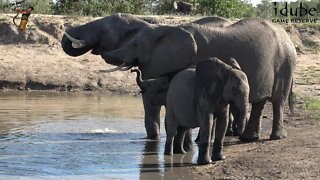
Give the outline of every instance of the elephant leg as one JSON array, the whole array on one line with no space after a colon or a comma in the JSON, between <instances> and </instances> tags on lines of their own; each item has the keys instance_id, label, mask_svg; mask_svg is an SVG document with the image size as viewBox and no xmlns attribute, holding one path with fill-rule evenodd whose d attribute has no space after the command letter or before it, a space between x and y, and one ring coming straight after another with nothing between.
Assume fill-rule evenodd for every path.
<instances>
[{"instance_id":1,"label":"elephant leg","mask_svg":"<svg viewBox=\"0 0 320 180\"><path fill-rule=\"evenodd\" d=\"M215 126L215 119L213 119L213 122L211 134L211 141L215 140L214 139L215 131L214 132ZM200 143L200 130L199 130L198 134L195 140L196 143ZM211 114L210 117L211 118L213 118Z\"/></svg>"},{"instance_id":2,"label":"elephant leg","mask_svg":"<svg viewBox=\"0 0 320 180\"><path fill-rule=\"evenodd\" d=\"M234 127L235 129L234 123L234 119L232 113L231 115L231 111L229 111L228 115L229 121L227 130L226 135L227 136L233 136L234 134Z\"/></svg>"},{"instance_id":3,"label":"elephant leg","mask_svg":"<svg viewBox=\"0 0 320 180\"><path fill-rule=\"evenodd\" d=\"M264 107L267 101L268 100L265 100L259 103L252 104L252 107L250 117L245 129L241 136L238 138L242 141L254 141L259 140L260 136L260 134L259 136L261 126L262 114Z\"/></svg>"},{"instance_id":4,"label":"elephant leg","mask_svg":"<svg viewBox=\"0 0 320 180\"><path fill-rule=\"evenodd\" d=\"M174 121L174 117L170 111L167 111L165 118L165 123L166 137L167 135L166 140L164 154L165 155L173 155L173 146L174 138L176 135L178 127Z\"/></svg>"},{"instance_id":5,"label":"elephant leg","mask_svg":"<svg viewBox=\"0 0 320 180\"><path fill-rule=\"evenodd\" d=\"M211 134L213 122L212 118L210 118L209 114L205 112L198 112L198 117L200 124L200 141L198 158L197 163L201 165L212 163L211 162L209 155L209 151L211 138Z\"/></svg>"},{"instance_id":6,"label":"elephant leg","mask_svg":"<svg viewBox=\"0 0 320 180\"><path fill-rule=\"evenodd\" d=\"M287 133L284 129L283 120L283 116L284 106L285 102L288 97L290 92L292 91L293 75L293 68L290 63L291 62L290 60L288 65L287 63L287 66L283 66L283 67L287 67L289 69L283 69L284 75L283 73L281 79L279 76L277 79L276 84L272 98L273 112L273 123L272 132L269 139L273 140L285 138L287 137Z\"/></svg>"},{"instance_id":7,"label":"elephant leg","mask_svg":"<svg viewBox=\"0 0 320 180\"><path fill-rule=\"evenodd\" d=\"M227 130L228 124L228 110L229 109L225 108L220 110L216 113L217 120L216 118L215 136L213 145L212 154L211 160L214 161L224 160L225 158L225 156L223 154L223 144L225 135Z\"/></svg>"},{"instance_id":8,"label":"elephant leg","mask_svg":"<svg viewBox=\"0 0 320 180\"><path fill-rule=\"evenodd\" d=\"M183 147L184 143L185 137L186 134L189 129L189 128L184 127L180 126L178 126L177 131L177 133L174 139L173 149L173 153L176 154L185 154L186 152Z\"/></svg>"},{"instance_id":9,"label":"elephant leg","mask_svg":"<svg viewBox=\"0 0 320 180\"><path fill-rule=\"evenodd\" d=\"M274 140L285 138L287 137L287 133L286 132L284 129L283 120L283 112L284 106L283 108L283 103L275 102L273 102L273 121L272 132L269 139Z\"/></svg>"},{"instance_id":10,"label":"elephant leg","mask_svg":"<svg viewBox=\"0 0 320 180\"><path fill-rule=\"evenodd\" d=\"M198 133L198 134L195 140L196 143L200 143L200 129Z\"/></svg>"},{"instance_id":11,"label":"elephant leg","mask_svg":"<svg viewBox=\"0 0 320 180\"><path fill-rule=\"evenodd\" d=\"M213 142L214 138L213 139L214 136L214 132L215 134L214 130L215 126L213 124L211 135L211 142ZM196 139L195 140L196 143L200 143L200 131L199 131Z\"/></svg>"},{"instance_id":12,"label":"elephant leg","mask_svg":"<svg viewBox=\"0 0 320 180\"><path fill-rule=\"evenodd\" d=\"M193 150L192 134L192 130L193 129L189 128L186 133L185 135L183 147L186 152L189 152Z\"/></svg>"},{"instance_id":13,"label":"elephant leg","mask_svg":"<svg viewBox=\"0 0 320 180\"><path fill-rule=\"evenodd\" d=\"M150 102L152 102L152 99L151 99L145 95L142 95L143 99L144 108L145 114L145 126L147 134L147 138L150 139L155 140L159 139L160 133L160 114L161 106L159 105L154 105Z\"/></svg>"}]
</instances>

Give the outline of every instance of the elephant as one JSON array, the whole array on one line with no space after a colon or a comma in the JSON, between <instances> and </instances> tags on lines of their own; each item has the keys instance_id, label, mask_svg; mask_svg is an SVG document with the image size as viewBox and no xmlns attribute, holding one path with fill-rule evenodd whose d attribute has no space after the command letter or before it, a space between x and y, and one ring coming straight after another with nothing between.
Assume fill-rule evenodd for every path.
<instances>
[{"instance_id":1,"label":"elephant","mask_svg":"<svg viewBox=\"0 0 320 180\"><path fill-rule=\"evenodd\" d=\"M106 51L111 51L119 48L134 37L138 31L146 27L150 26L150 23L129 14L115 14L80 26L68 29L62 38L61 43L64 52L71 56L79 56L91 51L92 54L101 55ZM152 139L158 139L159 137L160 109L161 105L156 105L152 103L153 100L148 97L144 94L142 96L145 113L145 126L147 134L147 138ZM110 72L118 70L127 70L132 67L130 66L126 68L122 61L111 59L106 59L102 56L106 63L117 66L116 68L100 71L103 72ZM205 21L198 20L200 24L205 25L207 24L213 27L215 26L219 26L228 20L216 17L218 18L204 18ZM154 78L145 73L144 72L143 79L147 79Z\"/></svg>"},{"instance_id":2,"label":"elephant","mask_svg":"<svg viewBox=\"0 0 320 180\"><path fill-rule=\"evenodd\" d=\"M229 59L233 57L237 60L243 72L247 75L250 87L250 91L249 100L252 105L250 116L244 131L239 138L243 141L257 141L260 137L261 119L264 106L267 101L271 101L273 108L273 122L272 131L270 137L271 140L281 139L287 136L283 123L283 117L284 105L292 88L291 88L297 55L294 46L285 30L280 26L272 23L267 20L256 18L247 18L228 26L211 28L195 24L176 27L159 25L150 25L143 28L128 42L116 50L102 52L102 57L111 61L119 61L123 62L124 66L138 66L145 78L151 78L164 76L195 65L205 58L216 57L223 60ZM176 31L175 35L163 33L165 31Z\"/></svg>"},{"instance_id":3,"label":"elephant","mask_svg":"<svg viewBox=\"0 0 320 180\"><path fill-rule=\"evenodd\" d=\"M156 79L152 79L144 80L143 81L141 71L138 69L131 69L131 72L133 72L137 73L136 81L141 91L140 92L146 97L149 99L151 99L151 104L154 105L165 105L166 103L166 99L167 93L172 77L168 76L160 77Z\"/></svg>"},{"instance_id":4,"label":"elephant","mask_svg":"<svg viewBox=\"0 0 320 180\"><path fill-rule=\"evenodd\" d=\"M186 14L190 14L194 9L193 5L190 3L182 1L174 1L174 4L173 5L175 10L180 13Z\"/></svg>"},{"instance_id":5,"label":"elephant","mask_svg":"<svg viewBox=\"0 0 320 180\"><path fill-rule=\"evenodd\" d=\"M216 58L210 58L197 63L196 70L188 69L181 71L175 75L170 84L167 94L167 102L165 120L165 124L167 136L164 154L169 155L176 153L185 153L182 144L185 131L181 131L179 138L173 149L173 140L178 128L186 130L190 128L200 127L200 142L199 149L198 164L206 164L210 163L209 152L210 142L213 122L209 115L212 114L216 117L216 127L214 135L214 140L211 160L216 161L224 159L222 148L225 134L227 129L228 121L228 104L230 104L230 108L234 110L238 124L243 131L249 104L249 85L245 73L241 71L240 67L234 59L231 59L231 66L224 63Z\"/></svg>"},{"instance_id":6,"label":"elephant","mask_svg":"<svg viewBox=\"0 0 320 180\"><path fill-rule=\"evenodd\" d=\"M208 16L210 17L205 17L192 22L191 24L195 24L202 25L213 28L216 27L223 27L228 26L232 24L232 22L224 18L216 16Z\"/></svg>"}]
</instances>

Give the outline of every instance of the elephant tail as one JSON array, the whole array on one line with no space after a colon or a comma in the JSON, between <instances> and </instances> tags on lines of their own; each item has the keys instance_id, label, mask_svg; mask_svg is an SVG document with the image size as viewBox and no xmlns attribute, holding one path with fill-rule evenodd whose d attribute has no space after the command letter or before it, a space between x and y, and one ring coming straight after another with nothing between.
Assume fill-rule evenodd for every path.
<instances>
[{"instance_id":1,"label":"elephant tail","mask_svg":"<svg viewBox=\"0 0 320 180\"><path fill-rule=\"evenodd\" d=\"M292 115L294 114L294 105L293 94L294 96L293 91L293 77L291 80L291 86L288 98L288 103L291 116Z\"/></svg>"}]
</instances>

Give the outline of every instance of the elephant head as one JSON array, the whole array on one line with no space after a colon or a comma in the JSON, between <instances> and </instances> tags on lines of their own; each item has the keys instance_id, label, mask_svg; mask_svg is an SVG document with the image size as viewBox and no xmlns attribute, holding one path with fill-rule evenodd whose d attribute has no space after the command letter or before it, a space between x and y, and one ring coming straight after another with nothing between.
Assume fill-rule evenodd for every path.
<instances>
[{"instance_id":1,"label":"elephant head","mask_svg":"<svg viewBox=\"0 0 320 180\"><path fill-rule=\"evenodd\" d=\"M140 30L130 41L118 49L110 52L103 52L101 56L105 59L109 59L112 61L120 61L129 66L138 66L143 73L143 78L153 78L175 72L186 68L194 63L197 49L196 43L192 35L184 29L177 27L167 26L149 25Z\"/></svg>"},{"instance_id":2,"label":"elephant head","mask_svg":"<svg viewBox=\"0 0 320 180\"><path fill-rule=\"evenodd\" d=\"M216 58L210 58L210 59L199 62L196 67L196 77L197 81L202 88L202 92L205 97L206 102L205 103L208 107L208 111L214 111L215 106L219 103L223 102L224 103L230 104L230 109L234 116L234 120L237 127L237 133L242 135L246 121L246 117L248 109L249 103L249 86L248 82L247 77L244 72L242 72L239 65L235 59L231 58L228 63L231 65L228 65Z\"/></svg>"},{"instance_id":3,"label":"elephant head","mask_svg":"<svg viewBox=\"0 0 320 180\"><path fill-rule=\"evenodd\" d=\"M170 83L170 77L164 76L166 77L160 77L156 79L151 79L143 80L142 77L141 71L138 69L132 69L131 72L136 72L137 74L136 81L138 85L141 90L142 95L143 94L152 100L151 103L151 104L156 105L164 105L166 104L165 100L166 100L167 93Z\"/></svg>"},{"instance_id":4,"label":"elephant head","mask_svg":"<svg viewBox=\"0 0 320 180\"><path fill-rule=\"evenodd\" d=\"M150 24L142 20L131 15L126 15L119 14L110 16L94 21L88 23L77 27L71 28L66 32L62 38L61 42L64 52L71 56L79 56L91 50L92 54L100 55L103 51L110 51L118 48L123 42L127 41L133 37L142 27ZM119 65L123 62L115 61L109 61L109 59L105 59L106 63L115 65Z\"/></svg>"}]
</instances>

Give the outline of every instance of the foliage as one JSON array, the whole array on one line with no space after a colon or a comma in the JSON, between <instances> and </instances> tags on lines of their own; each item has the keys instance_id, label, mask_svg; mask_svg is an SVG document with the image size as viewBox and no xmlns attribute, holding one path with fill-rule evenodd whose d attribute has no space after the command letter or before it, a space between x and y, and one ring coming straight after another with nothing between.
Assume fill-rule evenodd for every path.
<instances>
[{"instance_id":1,"label":"foliage","mask_svg":"<svg viewBox=\"0 0 320 180\"><path fill-rule=\"evenodd\" d=\"M25 0L25 3L21 4L19 7L23 9L27 9L30 5L31 6L34 8L34 12L32 13L45 14L52 14L53 12L53 4L52 0ZM16 1L0 0L0 12L9 13L13 13L16 6L11 3L15 2Z\"/></svg>"},{"instance_id":2,"label":"foliage","mask_svg":"<svg viewBox=\"0 0 320 180\"><path fill-rule=\"evenodd\" d=\"M316 99L308 98L306 98L304 104L305 109L310 110L320 111L320 100Z\"/></svg>"},{"instance_id":3,"label":"foliage","mask_svg":"<svg viewBox=\"0 0 320 180\"><path fill-rule=\"evenodd\" d=\"M97 16L101 16L116 13L120 13L145 14L147 11L147 0L58 0L54 8L54 12L57 14L65 14L82 15L89 16L87 15Z\"/></svg>"},{"instance_id":4,"label":"foliage","mask_svg":"<svg viewBox=\"0 0 320 180\"><path fill-rule=\"evenodd\" d=\"M175 0L56 0L54 5L51 0L26 0L28 3L33 5L35 10L34 13L47 14L67 14L72 15L95 16L103 16L118 13L145 14L174 14L173 4ZM182 0L186 2L192 3L196 9L192 14L211 15L215 15L227 18L237 18L257 16L265 18L275 18L275 16L273 0L263 0L255 8L250 2L250 0ZM299 2L305 3L307 8L310 3L310 7L315 7L319 12L320 6L320 0L297 0L289 3L289 6L295 8L299 6ZM0 12L4 12L7 13L12 12L12 6L10 6L10 2L18 1L20 0L0 0ZM278 1L277 8L279 9L284 7L284 1ZM320 13L317 13L317 17L320 18Z\"/></svg>"},{"instance_id":5,"label":"foliage","mask_svg":"<svg viewBox=\"0 0 320 180\"><path fill-rule=\"evenodd\" d=\"M236 18L243 17L255 16L255 10L253 6L245 0L227 0L229 1L221 0L197 0L197 12L200 13L204 15L215 15L228 18L232 17Z\"/></svg>"},{"instance_id":6,"label":"foliage","mask_svg":"<svg viewBox=\"0 0 320 180\"><path fill-rule=\"evenodd\" d=\"M257 14L260 16L258 17L267 18L271 18L273 15L273 8L272 1L270 0L262 0L260 4L259 3L256 8Z\"/></svg>"},{"instance_id":7,"label":"foliage","mask_svg":"<svg viewBox=\"0 0 320 180\"><path fill-rule=\"evenodd\" d=\"M174 1L175 0L152 0L149 7L150 7L150 12L154 14L171 14L175 13L175 11L173 7ZM197 0L184 0L184 2L187 2L193 4L195 7L196 1Z\"/></svg>"},{"instance_id":8,"label":"foliage","mask_svg":"<svg viewBox=\"0 0 320 180\"><path fill-rule=\"evenodd\" d=\"M53 12L53 8L52 10L53 4L52 0L27 0L26 2L34 7L34 13L41 14L52 14Z\"/></svg>"}]
</instances>

